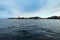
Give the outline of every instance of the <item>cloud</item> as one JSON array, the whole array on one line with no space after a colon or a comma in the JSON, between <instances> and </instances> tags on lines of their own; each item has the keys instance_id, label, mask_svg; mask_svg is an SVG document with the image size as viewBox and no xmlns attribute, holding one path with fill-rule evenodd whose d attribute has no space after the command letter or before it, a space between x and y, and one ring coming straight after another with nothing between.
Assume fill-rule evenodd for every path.
<instances>
[{"instance_id":1,"label":"cloud","mask_svg":"<svg viewBox=\"0 0 60 40\"><path fill-rule=\"evenodd\" d=\"M56 15L60 15L60 0L0 0L0 17L13 17L22 16L26 17L33 16L37 16L46 17Z\"/></svg>"}]
</instances>

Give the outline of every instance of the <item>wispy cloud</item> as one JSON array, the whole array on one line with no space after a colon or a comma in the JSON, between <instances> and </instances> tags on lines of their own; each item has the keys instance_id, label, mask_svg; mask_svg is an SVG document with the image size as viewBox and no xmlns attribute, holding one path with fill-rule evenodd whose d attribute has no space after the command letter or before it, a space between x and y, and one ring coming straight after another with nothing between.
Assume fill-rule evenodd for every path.
<instances>
[{"instance_id":1,"label":"wispy cloud","mask_svg":"<svg viewBox=\"0 0 60 40\"><path fill-rule=\"evenodd\" d=\"M27 17L32 16L37 16L46 17L56 15L60 15L60 0L0 0L0 17L12 17L23 16Z\"/></svg>"}]
</instances>

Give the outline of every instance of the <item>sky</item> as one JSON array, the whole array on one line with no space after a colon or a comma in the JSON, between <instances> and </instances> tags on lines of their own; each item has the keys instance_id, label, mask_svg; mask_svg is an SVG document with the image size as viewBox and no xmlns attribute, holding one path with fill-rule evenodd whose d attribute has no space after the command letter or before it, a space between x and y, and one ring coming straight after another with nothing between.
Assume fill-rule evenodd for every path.
<instances>
[{"instance_id":1,"label":"sky","mask_svg":"<svg viewBox=\"0 0 60 40\"><path fill-rule=\"evenodd\" d=\"M45 18L43 17L56 16L60 16L60 0L0 0L0 18L4 18L15 17L19 17L17 16L22 17L30 17L37 16L41 17Z\"/></svg>"}]
</instances>

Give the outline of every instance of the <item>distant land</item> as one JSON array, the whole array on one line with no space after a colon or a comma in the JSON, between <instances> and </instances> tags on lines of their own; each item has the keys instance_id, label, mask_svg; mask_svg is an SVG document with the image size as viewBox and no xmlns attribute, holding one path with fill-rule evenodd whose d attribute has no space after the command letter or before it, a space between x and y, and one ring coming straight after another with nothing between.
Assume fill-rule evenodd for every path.
<instances>
[{"instance_id":1,"label":"distant land","mask_svg":"<svg viewBox=\"0 0 60 40\"><path fill-rule=\"evenodd\" d=\"M15 18L7 18L10 19L43 19L40 17L27 17L29 18L25 17L19 17Z\"/></svg>"},{"instance_id":2,"label":"distant land","mask_svg":"<svg viewBox=\"0 0 60 40\"><path fill-rule=\"evenodd\" d=\"M23 17L11 18L7 18L10 19L60 19L60 16L53 16L45 18L39 17L31 17L25 18L27 17Z\"/></svg>"}]
</instances>

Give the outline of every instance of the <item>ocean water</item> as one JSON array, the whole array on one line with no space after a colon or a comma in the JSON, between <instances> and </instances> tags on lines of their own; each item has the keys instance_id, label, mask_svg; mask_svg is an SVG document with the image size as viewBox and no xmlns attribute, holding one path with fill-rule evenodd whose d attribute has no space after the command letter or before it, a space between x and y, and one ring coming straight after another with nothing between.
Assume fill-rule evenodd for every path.
<instances>
[{"instance_id":1,"label":"ocean water","mask_svg":"<svg viewBox=\"0 0 60 40\"><path fill-rule=\"evenodd\" d=\"M29 19L27 20L23 19L25 20L19 19L21 20L17 19L0 19L0 40L60 40L60 20L58 19L53 20L55 19L43 19L37 20Z\"/></svg>"}]
</instances>

